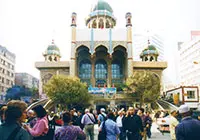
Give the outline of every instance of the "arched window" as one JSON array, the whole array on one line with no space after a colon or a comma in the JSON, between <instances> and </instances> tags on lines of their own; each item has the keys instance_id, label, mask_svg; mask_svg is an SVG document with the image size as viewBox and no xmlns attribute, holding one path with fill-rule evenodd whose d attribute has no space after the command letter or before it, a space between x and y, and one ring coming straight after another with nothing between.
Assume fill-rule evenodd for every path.
<instances>
[{"instance_id":1,"label":"arched window","mask_svg":"<svg viewBox=\"0 0 200 140\"><path fill-rule=\"evenodd\" d=\"M79 78L82 79L90 79L91 77L92 69L91 62L89 60L85 59L83 60L79 63Z\"/></svg>"},{"instance_id":2,"label":"arched window","mask_svg":"<svg viewBox=\"0 0 200 140\"><path fill-rule=\"evenodd\" d=\"M115 79L116 78L117 79L121 78L123 74L122 69L122 65L119 60L114 60L112 63L112 67L111 65L112 71L112 78Z\"/></svg>"},{"instance_id":3,"label":"arched window","mask_svg":"<svg viewBox=\"0 0 200 140\"><path fill-rule=\"evenodd\" d=\"M49 57L49 61L52 61L52 57L50 55Z\"/></svg>"},{"instance_id":4,"label":"arched window","mask_svg":"<svg viewBox=\"0 0 200 140\"><path fill-rule=\"evenodd\" d=\"M153 61L154 59L152 55L150 58L150 61Z\"/></svg>"}]
</instances>

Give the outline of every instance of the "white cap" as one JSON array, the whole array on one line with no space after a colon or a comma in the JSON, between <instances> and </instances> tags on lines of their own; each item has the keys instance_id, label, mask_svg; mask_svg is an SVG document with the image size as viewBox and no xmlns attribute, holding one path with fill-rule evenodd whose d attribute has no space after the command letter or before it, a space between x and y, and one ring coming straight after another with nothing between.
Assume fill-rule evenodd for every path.
<instances>
[{"instance_id":1,"label":"white cap","mask_svg":"<svg viewBox=\"0 0 200 140\"><path fill-rule=\"evenodd\" d=\"M178 110L180 114L181 112L181 114L184 113L191 111L190 110L189 106L185 104L183 105L181 105Z\"/></svg>"},{"instance_id":2,"label":"white cap","mask_svg":"<svg viewBox=\"0 0 200 140\"><path fill-rule=\"evenodd\" d=\"M88 110L86 107L85 112L89 112L89 108Z\"/></svg>"},{"instance_id":3,"label":"white cap","mask_svg":"<svg viewBox=\"0 0 200 140\"><path fill-rule=\"evenodd\" d=\"M105 112L105 109L103 108L101 108L100 111Z\"/></svg>"}]
</instances>

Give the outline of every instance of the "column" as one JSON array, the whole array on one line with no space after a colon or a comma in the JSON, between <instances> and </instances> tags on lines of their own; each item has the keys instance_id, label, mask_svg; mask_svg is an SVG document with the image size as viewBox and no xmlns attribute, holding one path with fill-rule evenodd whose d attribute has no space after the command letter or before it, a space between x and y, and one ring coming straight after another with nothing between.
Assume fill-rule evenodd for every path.
<instances>
[{"instance_id":1,"label":"column","mask_svg":"<svg viewBox=\"0 0 200 140\"><path fill-rule=\"evenodd\" d=\"M108 68L108 72L107 83L107 87L111 87L112 80L111 82L112 78L112 72L111 67L112 59L110 59L112 58L108 59L108 64L107 62Z\"/></svg>"},{"instance_id":2,"label":"column","mask_svg":"<svg viewBox=\"0 0 200 140\"><path fill-rule=\"evenodd\" d=\"M91 59L92 69L91 82L93 87L95 87L95 61L94 57L92 58Z\"/></svg>"}]
</instances>

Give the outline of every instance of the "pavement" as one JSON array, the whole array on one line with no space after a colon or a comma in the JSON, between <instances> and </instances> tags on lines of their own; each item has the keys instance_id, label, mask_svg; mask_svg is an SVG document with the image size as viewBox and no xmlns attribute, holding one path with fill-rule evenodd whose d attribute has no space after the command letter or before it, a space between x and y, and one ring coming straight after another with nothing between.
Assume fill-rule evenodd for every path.
<instances>
[{"instance_id":1,"label":"pavement","mask_svg":"<svg viewBox=\"0 0 200 140\"><path fill-rule=\"evenodd\" d=\"M152 136L149 140L171 140L170 135L170 133L163 133L163 134L157 129L158 127L156 123L153 123L151 128ZM95 125L94 128L95 138L93 139L98 140L97 135L98 137L98 125Z\"/></svg>"}]
</instances>

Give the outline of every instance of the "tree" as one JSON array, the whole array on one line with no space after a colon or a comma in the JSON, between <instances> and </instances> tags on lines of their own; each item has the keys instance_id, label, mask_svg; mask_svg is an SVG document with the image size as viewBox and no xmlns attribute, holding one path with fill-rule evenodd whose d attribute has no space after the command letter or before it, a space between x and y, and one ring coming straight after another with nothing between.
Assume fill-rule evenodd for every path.
<instances>
[{"instance_id":1,"label":"tree","mask_svg":"<svg viewBox=\"0 0 200 140\"><path fill-rule=\"evenodd\" d=\"M151 103L158 99L158 98L160 94L160 80L158 76L154 73L150 71L135 71L132 76L127 79L126 83L130 92L129 91L128 96L135 97L135 96L139 97L140 101L140 106L142 106L144 102L145 103Z\"/></svg>"},{"instance_id":2,"label":"tree","mask_svg":"<svg viewBox=\"0 0 200 140\"><path fill-rule=\"evenodd\" d=\"M54 75L48 82L45 86L44 84L44 91L50 99L54 101L57 104L61 104L61 105L66 107L67 106L71 108L74 107L79 106L83 106L81 107L88 105L90 100L91 96L88 92L87 87L85 83L81 83L79 78L62 75Z\"/></svg>"}]
</instances>

